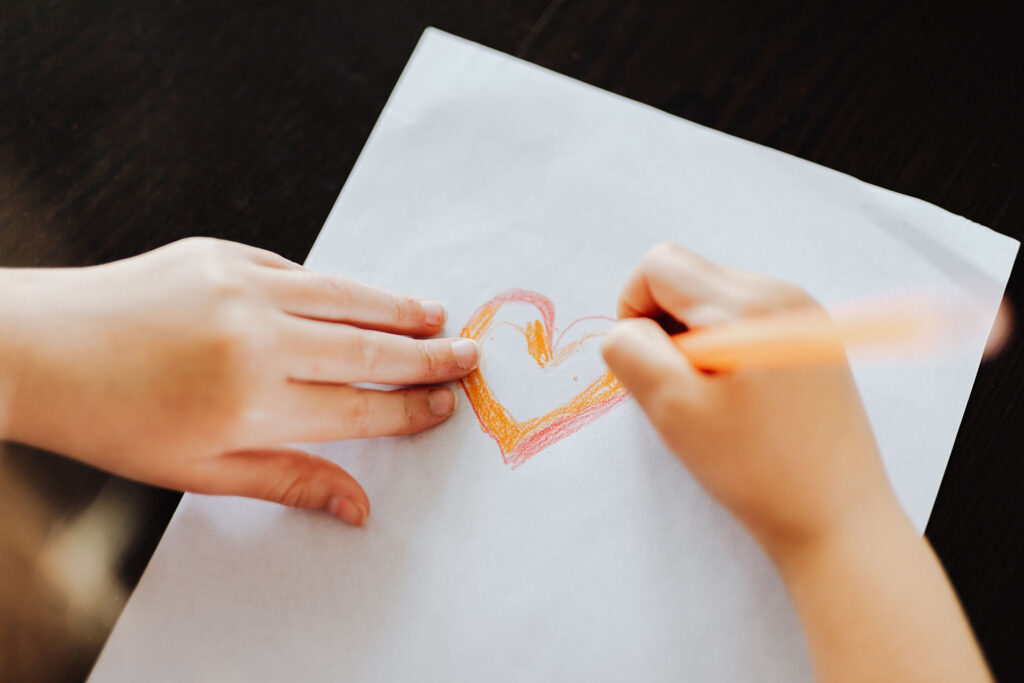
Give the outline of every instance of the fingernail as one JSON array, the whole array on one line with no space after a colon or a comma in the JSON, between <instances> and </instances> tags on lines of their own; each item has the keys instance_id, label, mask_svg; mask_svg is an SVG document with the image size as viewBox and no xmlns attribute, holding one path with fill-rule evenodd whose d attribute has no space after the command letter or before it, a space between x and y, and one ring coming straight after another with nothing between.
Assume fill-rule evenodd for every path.
<instances>
[{"instance_id":1,"label":"fingernail","mask_svg":"<svg viewBox=\"0 0 1024 683\"><path fill-rule=\"evenodd\" d=\"M459 368L463 370L472 370L478 365L478 347L475 340L463 338L453 342L452 347L453 353Z\"/></svg>"},{"instance_id":2,"label":"fingernail","mask_svg":"<svg viewBox=\"0 0 1024 683\"><path fill-rule=\"evenodd\" d=\"M429 391L428 400L431 412L437 416L447 416L454 412L457 397L452 390L445 388L436 388Z\"/></svg>"},{"instance_id":3,"label":"fingernail","mask_svg":"<svg viewBox=\"0 0 1024 683\"><path fill-rule=\"evenodd\" d=\"M330 500L328 507L328 511L333 515L349 525L358 526L362 526L368 515L368 511L365 505L341 496L336 496Z\"/></svg>"},{"instance_id":4,"label":"fingernail","mask_svg":"<svg viewBox=\"0 0 1024 683\"><path fill-rule=\"evenodd\" d=\"M446 316L445 310L441 304L431 301L421 301L425 317L425 323L430 326L440 326L445 322Z\"/></svg>"},{"instance_id":5,"label":"fingernail","mask_svg":"<svg viewBox=\"0 0 1024 683\"><path fill-rule=\"evenodd\" d=\"M369 512L368 508L365 504L358 502L354 503L359 512L359 519L358 526L363 526L367 520Z\"/></svg>"}]
</instances>

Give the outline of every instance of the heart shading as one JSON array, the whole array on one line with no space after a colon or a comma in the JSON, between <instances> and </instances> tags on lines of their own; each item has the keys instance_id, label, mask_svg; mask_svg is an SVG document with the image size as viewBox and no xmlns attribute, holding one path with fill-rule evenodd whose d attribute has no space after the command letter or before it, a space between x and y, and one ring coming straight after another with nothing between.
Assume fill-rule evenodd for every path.
<instances>
[{"instance_id":1,"label":"heart shading","mask_svg":"<svg viewBox=\"0 0 1024 683\"><path fill-rule=\"evenodd\" d=\"M522 464L539 451L576 431L628 398L628 394L615 377L607 370L570 399L545 414L523 420L516 419L496 396L479 368L460 381L484 431L494 439L500 448L504 462L514 468ZM473 338L482 346L486 335L501 322L499 314L502 307L511 303L531 305L537 309L537 317L519 329L526 338L526 347L531 360L542 368L557 364L580 350L588 339L597 335L593 334L565 343L561 339L578 322L596 319L612 320L604 317L580 318L565 329L555 343L551 342L554 325L554 304L542 294L526 290L512 289L499 294L478 308L462 331L462 336Z\"/></svg>"}]
</instances>

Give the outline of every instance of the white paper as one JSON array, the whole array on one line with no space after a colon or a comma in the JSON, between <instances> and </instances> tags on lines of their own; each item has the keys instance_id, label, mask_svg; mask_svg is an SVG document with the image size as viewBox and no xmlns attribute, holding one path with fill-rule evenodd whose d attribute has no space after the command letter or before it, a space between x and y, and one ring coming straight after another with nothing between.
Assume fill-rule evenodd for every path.
<instances>
[{"instance_id":1,"label":"white paper","mask_svg":"<svg viewBox=\"0 0 1024 683\"><path fill-rule=\"evenodd\" d=\"M512 468L460 393L461 409L446 425L417 436L320 445L313 449L348 468L366 487L374 508L366 529L349 529L328 516L239 499L186 496L93 672L92 680L624 681L796 681L810 678L808 656L792 609L774 569L747 535L664 448L633 401L625 401ZM854 371L898 496L919 529L927 520L1018 245L1015 241L923 202L888 192L807 162L699 126L431 29L422 38L307 261L310 267L446 303L453 335L487 299L516 287L548 296L560 331L581 316L611 316L621 283L646 250L658 241L675 241L716 261L794 281L828 305L911 289L976 298L986 320L965 330L963 348L949 356L913 365L872 365L854 357ZM580 350L550 383L507 327L484 345L484 369L515 415L547 410L603 371L595 342Z\"/></svg>"}]
</instances>

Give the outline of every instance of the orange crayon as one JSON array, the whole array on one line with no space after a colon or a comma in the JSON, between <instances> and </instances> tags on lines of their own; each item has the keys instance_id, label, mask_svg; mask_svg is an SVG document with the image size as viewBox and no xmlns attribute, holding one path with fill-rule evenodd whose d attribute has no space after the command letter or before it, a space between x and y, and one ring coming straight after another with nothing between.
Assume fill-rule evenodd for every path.
<instances>
[{"instance_id":1,"label":"orange crayon","mask_svg":"<svg viewBox=\"0 0 1024 683\"><path fill-rule=\"evenodd\" d=\"M673 336L673 341L696 368L708 371L730 371L739 367L780 368L843 362L846 348L869 348L873 351L896 355L900 352L920 352L933 349L949 338L952 328L949 313L932 301L922 300L877 303L839 311L831 316L817 308L795 309L692 330Z\"/></svg>"}]
</instances>

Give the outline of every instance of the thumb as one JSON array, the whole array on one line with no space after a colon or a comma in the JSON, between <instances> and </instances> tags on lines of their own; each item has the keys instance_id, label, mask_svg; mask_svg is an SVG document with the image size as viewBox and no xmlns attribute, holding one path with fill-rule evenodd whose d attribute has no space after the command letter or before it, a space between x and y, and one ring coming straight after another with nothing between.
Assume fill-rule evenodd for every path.
<instances>
[{"instance_id":1,"label":"thumb","mask_svg":"<svg viewBox=\"0 0 1024 683\"><path fill-rule=\"evenodd\" d=\"M661 327L650 318L634 318L621 321L604 337L602 348L604 359L613 373L634 397L658 429L666 426L662 422L674 419L679 408L697 400L699 391L706 380L700 372L694 368Z\"/></svg>"},{"instance_id":2,"label":"thumb","mask_svg":"<svg viewBox=\"0 0 1024 683\"><path fill-rule=\"evenodd\" d=\"M324 510L351 525L362 526L369 513L369 502L365 492L352 476L332 462L297 449L278 448L228 452L198 464L201 470L194 473L194 485L187 488L193 492L214 495L233 495L265 500L293 507Z\"/></svg>"}]
</instances>

